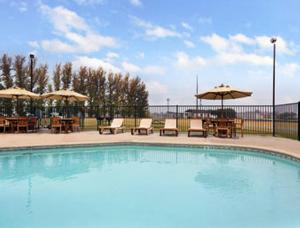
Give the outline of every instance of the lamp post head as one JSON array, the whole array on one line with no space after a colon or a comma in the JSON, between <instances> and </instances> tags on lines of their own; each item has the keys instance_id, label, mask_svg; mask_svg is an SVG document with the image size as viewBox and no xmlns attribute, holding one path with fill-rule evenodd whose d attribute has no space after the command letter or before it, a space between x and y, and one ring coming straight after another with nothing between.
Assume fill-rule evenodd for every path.
<instances>
[{"instance_id":1,"label":"lamp post head","mask_svg":"<svg viewBox=\"0 0 300 228\"><path fill-rule=\"evenodd\" d=\"M270 40L271 43L274 44L276 43L277 39L278 38L272 37Z\"/></svg>"},{"instance_id":2,"label":"lamp post head","mask_svg":"<svg viewBox=\"0 0 300 228\"><path fill-rule=\"evenodd\" d=\"M34 59L35 55L34 57L34 54L30 54L29 57L30 55L30 59Z\"/></svg>"}]
</instances>

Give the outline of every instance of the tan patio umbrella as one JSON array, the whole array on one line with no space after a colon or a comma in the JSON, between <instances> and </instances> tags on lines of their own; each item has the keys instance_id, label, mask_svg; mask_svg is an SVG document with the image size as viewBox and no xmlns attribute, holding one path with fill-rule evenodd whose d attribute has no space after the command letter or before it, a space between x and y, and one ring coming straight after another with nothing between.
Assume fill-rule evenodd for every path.
<instances>
[{"instance_id":1,"label":"tan patio umbrella","mask_svg":"<svg viewBox=\"0 0 300 228\"><path fill-rule=\"evenodd\" d=\"M252 94L252 92L239 90L240 89L236 89L227 85L226 86L222 84L221 85L216 87L211 90L207 91L207 92L195 95L198 99L217 100L221 100L221 101L222 111L223 109L223 100L234 99L236 99L251 96Z\"/></svg>"},{"instance_id":2,"label":"tan patio umbrella","mask_svg":"<svg viewBox=\"0 0 300 228\"><path fill-rule=\"evenodd\" d=\"M88 97L79 93L69 90L57 90L59 91L49 92L51 93L46 93L40 96L43 98L57 100L74 101L84 101L88 100Z\"/></svg>"},{"instance_id":3,"label":"tan patio umbrella","mask_svg":"<svg viewBox=\"0 0 300 228\"><path fill-rule=\"evenodd\" d=\"M17 111L18 109L18 100L21 99L29 100L30 99L39 99L40 97L39 95L26 90L23 88L16 87L12 87L7 89L1 90L0 91L0 98L16 99L17 103Z\"/></svg>"},{"instance_id":4,"label":"tan patio umbrella","mask_svg":"<svg viewBox=\"0 0 300 228\"><path fill-rule=\"evenodd\" d=\"M71 101L84 101L88 100L88 97L79 93L69 90L58 90L53 92L42 94L41 97L47 99L59 100L63 100L66 101L66 105L68 106L68 102Z\"/></svg>"}]
</instances>

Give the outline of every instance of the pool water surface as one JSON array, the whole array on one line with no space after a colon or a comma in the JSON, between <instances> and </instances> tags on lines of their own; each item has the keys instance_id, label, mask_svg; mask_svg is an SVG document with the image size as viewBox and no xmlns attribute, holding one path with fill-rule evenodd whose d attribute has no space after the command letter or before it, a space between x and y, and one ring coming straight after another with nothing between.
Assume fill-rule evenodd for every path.
<instances>
[{"instance_id":1,"label":"pool water surface","mask_svg":"<svg viewBox=\"0 0 300 228\"><path fill-rule=\"evenodd\" d=\"M6 228L15 227L27 228L68 227L186 227L300 227L300 163L264 153L253 152L238 150L211 148L197 148L165 146L118 145L114 146L104 146L24 150L0 153L0 227Z\"/></svg>"}]
</instances>

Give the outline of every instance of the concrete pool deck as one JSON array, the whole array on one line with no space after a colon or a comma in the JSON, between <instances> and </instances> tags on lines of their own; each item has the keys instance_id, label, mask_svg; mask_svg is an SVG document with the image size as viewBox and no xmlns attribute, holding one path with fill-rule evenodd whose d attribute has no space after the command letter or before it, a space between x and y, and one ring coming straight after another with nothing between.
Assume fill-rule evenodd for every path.
<instances>
[{"instance_id":1,"label":"concrete pool deck","mask_svg":"<svg viewBox=\"0 0 300 228\"><path fill-rule=\"evenodd\" d=\"M143 135L136 135L132 136L130 133L126 133L113 135L101 135L96 131L86 131L67 134L52 134L47 131L46 132L21 134L0 134L0 148L2 151L6 148L30 147L51 146L83 144L119 143L147 143L170 144L205 145L247 147L277 152L300 159L300 141L277 137L250 135L246 135L242 138L231 139L219 138L211 136L207 138L197 137L188 137L185 133L181 134L177 137L165 136L163 137L156 133L147 136Z\"/></svg>"}]
</instances>

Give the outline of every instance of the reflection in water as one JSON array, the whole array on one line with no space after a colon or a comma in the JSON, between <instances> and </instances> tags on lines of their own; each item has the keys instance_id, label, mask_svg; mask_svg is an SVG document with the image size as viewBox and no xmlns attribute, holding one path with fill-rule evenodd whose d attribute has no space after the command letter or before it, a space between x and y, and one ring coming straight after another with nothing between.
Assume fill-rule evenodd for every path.
<instances>
[{"instance_id":1,"label":"reflection in water","mask_svg":"<svg viewBox=\"0 0 300 228\"><path fill-rule=\"evenodd\" d=\"M100 223L105 227L143 227L153 221L152 227L176 227L179 223L184 227L212 227L208 225L210 221L216 222L216 214L221 224L234 221L238 223L235 227L240 227L247 222L256 222L253 227L257 224L262 224L259 219L270 221L274 218L280 218L276 215L285 210L290 217L293 212L292 219L285 219L290 222L294 218L298 218L299 205L292 204L300 195L300 180L300 167L285 163L265 155L256 155L252 152L242 152L217 149L182 148L178 147L111 146L105 147L71 148L41 150L30 153L22 151L14 153L0 154L0 204L7 206L0 208L0 227L60 227L64 225L68 227L97 227ZM17 213L18 219L14 220Z\"/></svg>"},{"instance_id":2,"label":"reflection in water","mask_svg":"<svg viewBox=\"0 0 300 228\"><path fill-rule=\"evenodd\" d=\"M237 160L244 161L251 161L267 163L273 162L267 157L256 157L251 154L243 154L236 152L220 150L211 151L211 150L192 148L185 148L181 151L176 148L163 147L159 150L148 147L117 147L102 147L80 148L70 149L72 148L42 150L31 153L12 153L0 155L0 180L18 181L30 178L35 175L40 175L44 177L65 181L79 175L87 172L91 169L101 169L106 164L115 164L133 162L150 162L174 164L181 163L186 163L197 164L204 159L209 160L213 160L222 164L226 164L231 161ZM199 180L204 177L197 177L196 180Z\"/></svg>"}]
</instances>

